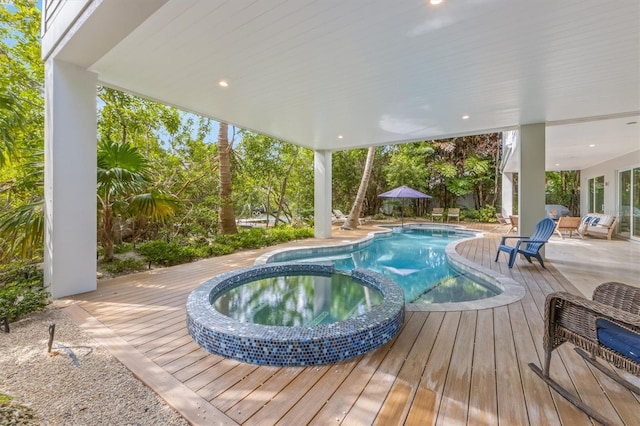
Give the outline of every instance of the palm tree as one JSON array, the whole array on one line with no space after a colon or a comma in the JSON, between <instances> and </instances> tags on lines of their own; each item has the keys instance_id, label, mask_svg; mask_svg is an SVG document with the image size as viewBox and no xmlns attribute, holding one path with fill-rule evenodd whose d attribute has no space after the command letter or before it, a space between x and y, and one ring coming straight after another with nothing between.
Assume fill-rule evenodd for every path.
<instances>
[{"instance_id":1,"label":"palm tree","mask_svg":"<svg viewBox=\"0 0 640 426\"><path fill-rule=\"evenodd\" d=\"M372 173L375 155L375 147L369 147L363 175L361 181L357 194L356 199L351 209L347 219L341 229L357 229L358 225L358 221L369 183Z\"/></svg>"},{"instance_id":2,"label":"palm tree","mask_svg":"<svg viewBox=\"0 0 640 426\"><path fill-rule=\"evenodd\" d=\"M218 219L218 233L227 234L233 234L238 232L237 230L233 208L232 189L230 159L231 146L228 140L228 123L219 122L218 144L219 168L219 176L220 182L219 193L220 203Z\"/></svg>"},{"instance_id":3,"label":"palm tree","mask_svg":"<svg viewBox=\"0 0 640 426\"><path fill-rule=\"evenodd\" d=\"M9 92L4 93L0 93L0 167L4 166L12 157L16 155L16 148L14 144L14 136L13 131L20 128L25 119L23 110L15 95Z\"/></svg>"},{"instance_id":4,"label":"palm tree","mask_svg":"<svg viewBox=\"0 0 640 426\"><path fill-rule=\"evenodd\" d=\"M42 194L44 167L42 160L43 152L39 150L25 150L22 154L25 161L21 166L23 170L23 176L28 178L19 184L30 194L27 199L22 200L22 204L14 208L11 201L11 187L17 184L13 181L0 182L0 192L7 191L9 194L0 214L0 245L4 246L4 250L0 250L0 260L10 259L14 254L23 259L29 259L37 255L42 250L44 237L44 200Z\"/></svg>"},{"instance_id":5,"label":"palm tree","mask_svg":"<svg viewBox=\"0 0 640 426\"><path fill-rule=\"evenodd\" d=\"M98 146L97 176L98 190L97 188L99 218L98 235L104 251L104 259L108 261L113 259L114 236L120 225L118 217L137 217L142 216L162 222L173 215L178 202L175 196L156 190L145 192L149 185L148 174L150 170L150 165L144 156L133 146L128 143L118 144L106 139L100 142Z\"/></svg>"}]
</instances>

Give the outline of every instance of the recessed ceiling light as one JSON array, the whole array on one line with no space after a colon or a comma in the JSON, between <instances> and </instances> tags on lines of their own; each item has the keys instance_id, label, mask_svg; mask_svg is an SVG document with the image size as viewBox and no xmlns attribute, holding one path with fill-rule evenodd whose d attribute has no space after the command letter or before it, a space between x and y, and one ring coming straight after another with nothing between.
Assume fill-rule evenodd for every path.
<instances>
[{"instance_id":1,"label":"recessed ceiling light","mask_svg":"<svg viewBox=\"0 0 640 426\"><path fill-rule=\"evenodd\" d=\"M343 139L343 135L338 135L337 138L339 139Z\"/></svg>"},{"instance_id":2,"label":"recessed ceiling light","mask_svg":"<svg viewBox=\"0 0 640 426\"><path fill-rule=\"evenodd\" d=\"M463 115L462 118L464 120L466 120L470 118L470 116L468 115Z\"/></svg>"},{"instance_id":3,"label":"recessed ceiling light","mask_svg":"<svg viewBox=\"0 0 640 426\"><path fill-rule=\"evenodd\" d=\"M597 146L594 144L590 144L589 147L593 148L593 147Z\"/></svg>"},{"instance_id":4,"label":"recessed ceiling light","mask_svg":"<svg viewBox=\"0 0 640 426\"><path fill-rule=\"evenodd\" d=\"M218 82L219 86L224 87L228 87L229 84L228 83L226 80L221 80Z\"/></svg>"},{"instance_id":5,"label":"recessed ceiling light","mask_svg":"<svg viewBox=\"0 0 640 426\"><path fill-rule=\"evenodd\" d=\"M438 5L438 4L442 3L442 0L430 0L430 4L434 5Z\"/></svg>"}]
</instances>

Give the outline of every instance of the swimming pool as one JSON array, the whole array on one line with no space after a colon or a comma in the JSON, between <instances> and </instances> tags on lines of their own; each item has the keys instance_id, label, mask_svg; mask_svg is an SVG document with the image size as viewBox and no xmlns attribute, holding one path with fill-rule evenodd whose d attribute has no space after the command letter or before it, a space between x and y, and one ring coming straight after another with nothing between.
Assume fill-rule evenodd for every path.
<instances>
[{"instance_id":1,"label":"swimming pool","mask_svg":"<svg viewBox=\"0 0 640 426\"><path fill-rule=\"evenodd\" d=\"M455 246L466 239L478 237L474 231L446 225L411 225L373 234L357 242L327 247L313 247L276 251L259 258L255 264L288 261L319 262L331 261L338 270L350 270L355 267L368 269L389 277L399 284L405 294L405 300L411 310L453 310L476 309L498 306L520 299L524 294L522 286L507 277L464 259L455 252Z\"/></svg>"}]
</instances>

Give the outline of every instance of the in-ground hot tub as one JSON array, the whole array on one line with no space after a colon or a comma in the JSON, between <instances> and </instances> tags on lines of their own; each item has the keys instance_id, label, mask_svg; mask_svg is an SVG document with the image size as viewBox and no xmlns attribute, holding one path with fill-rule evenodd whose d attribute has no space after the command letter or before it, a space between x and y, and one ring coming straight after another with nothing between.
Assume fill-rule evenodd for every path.
<instances>
[{"instance_id":1,"label":"in-ground hot tub","mask_svg":"<svg viewBox=\"0 0 640 426\"><path fill-rule=\"evenodd\" d=\"M404 296L401 288L388 278L370 271L357 269L348 274L338 271L330 264L275 263L246 268L216 276L193 291L187 300L187 326L191 335L200 346L212 353L254 364L282 366L302 366L337 362L362 354L383 344L392 338L399 332L404 320ZM300 319L285 323L297 325L262 325L254 322L263 322L266 317L281 317L282 315L270 315L282 294L288 295L289 303L305 303L303 294L294 287L300 282L313 288L311 314L299 314ZM277 277L276 289L293 276L314 276L320 279L310 284L305 278L273 294L262 298L260 302L249 305L252 299L257 298L259 293L237 294L228 296L230 291L266 278ZM335 279L344 280L345 274L353 287L348 290L349 295L363 293L364 304L337 307L338 302L346 297L337 290ZM250 307L233 314L237 319L225 314L233 300L239 306L246 305ZM336 316L330 311L343 311ZM379 296L376 303L373 291ZM331 298L330 293L337 293L336 297ZM251 322L258 317L259 321Z\"/></svg>"}]
</instances>

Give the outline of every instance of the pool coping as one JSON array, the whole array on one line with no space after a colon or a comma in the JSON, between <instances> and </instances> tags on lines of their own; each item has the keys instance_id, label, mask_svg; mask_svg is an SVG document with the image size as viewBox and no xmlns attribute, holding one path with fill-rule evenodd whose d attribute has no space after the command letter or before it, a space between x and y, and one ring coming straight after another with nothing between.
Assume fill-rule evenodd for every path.
<instances>
[{"instance_id":1,"label":"pool coping","mask_svg":"<svg viewBox=\"0 0 640 426\"><path fill-rule=\"evenodd\" d=\"M445 248L447 258L451 265L462 272L472 275L485 282L502 290L501 294L483 299L465 302L421 304L405 303L405 310L410 311L458 311L479 310L498 307L513 303L523 298L525 294L524 286L511 278L469 260L457 253L456 249L459 244L475 239L483 238L484 233L472 230L460 225L428 224L409 224L403 225L407 227L416 226L422 228L429 228L453 230L462 230L474 234L467 238L462 238L448 244ZM280 253L299 252L306 252L310 254L319 254L328 253L336 249L359 248L371 244L378 234L390 234L394 231L385 226L375 225L381 230L370 233L360 240L332 245L311 247L311 246L277 249L261 255L255 260L254 265L260 265L267 264L272 257L277 257Z\"/></svg>"}]
</instances>

